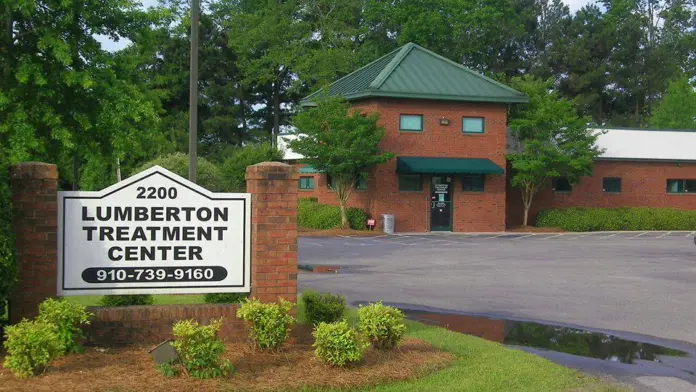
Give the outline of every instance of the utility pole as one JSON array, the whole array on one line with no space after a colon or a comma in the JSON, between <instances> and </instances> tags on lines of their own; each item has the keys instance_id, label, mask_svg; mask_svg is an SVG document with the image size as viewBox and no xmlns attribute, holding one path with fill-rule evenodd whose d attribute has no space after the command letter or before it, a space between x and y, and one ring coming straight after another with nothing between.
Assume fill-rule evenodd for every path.
<instances>
[{"instance_id":1,"label":"utility pole","mask_svg":"<svg viewBox=\"0 0 696 392\"><path fill-rule=\"evenodd\" d=\"M189 181L196 183L197 146L197 128L198 114L197 109L198 87L198 59L199 37L199 16L200 0L191 0L191 42L190 65L190 94L189 117Z\"/></svg>"}]
</instances>

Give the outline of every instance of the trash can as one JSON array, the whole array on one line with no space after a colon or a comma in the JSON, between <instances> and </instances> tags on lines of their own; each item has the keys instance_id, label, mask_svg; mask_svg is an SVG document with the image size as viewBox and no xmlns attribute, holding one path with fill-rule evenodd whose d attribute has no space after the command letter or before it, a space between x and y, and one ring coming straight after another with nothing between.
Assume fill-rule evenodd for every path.
<instances>
[{"instance_id":1,"label":"trash can","mask_svg":"<svg viewBox=\"0 0 696 392\"><path fill-rule=\"evenodd\" d=\"M390 214L382 214L383 222L383 232L387 234L394 234L394 215Z\"/></svg>"}]
</instances>

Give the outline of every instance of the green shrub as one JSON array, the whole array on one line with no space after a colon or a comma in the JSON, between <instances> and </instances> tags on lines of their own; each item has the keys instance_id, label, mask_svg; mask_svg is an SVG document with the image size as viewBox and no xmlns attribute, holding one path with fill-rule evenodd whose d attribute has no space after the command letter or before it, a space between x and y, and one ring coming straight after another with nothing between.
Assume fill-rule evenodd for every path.
<instances>
[{"instance_id":1,"label":"green shrub","mask_svg":"<svg viewBox=\"0 0 696 392\"><path fill-rule=\"evenodd\" d=\"M320 323L332 323L341 320L346 307L346 302L344 297L340 295L333 295L329 293L319 293L310 290L306 290L302 294L301 298L304 304L304 309L306 318L311 324L316 325Z\"/></svg>"},{"instance_id":2,"label":"green shrub","mask_svg":"<svg viewBox=\"0 0 696 392\"><path fill-rule=\"evenodd\" d=\"M306 228L322 230L340 227L341 221L340 208L335 206L320 204L310 198L304 198L299 200L298 205L298 226ZM348 208L347 212L350 228L358 230L362 230L366 228L367 215L364 211L358 208Z\"/></svg>"},{"instance_id":3,"label":"green shrub","mask_svg":"<svg viewBox=\"0 0 696 392\"><path fill-rule=\"evenodd\" d=\"M56 325L35 321L24 320L20 323L5 328L5 339L4 346L7 352L4 363L5 367L11 370L16 377L25 378L43 372L52 361L63 353L65 349L61 343Z\"/></svg>"},{"instance_id":4,"label":"green shrub","mask_svg":"<svg viewBox=\"0 0 696 392\"><path fill-rule=\"evenodd\" d=\"M675 230L696 230L696 211L672 209L668 208L651 208L638 207L634 208L581 208L551 209L545 210L538 214L536 223L538 227L556 227L568 231L621 231L664 230L668 231Z\"/></svg>"},{"instance_id":5,"label":"green shrub","mask_svg":"<svg viewBox=\"0 0 696 392\"><path fill-rule=\"evenodd\" d=\"M84 335L80 326L90 324L89 318L94 315L86 311L86 307L80 304L62 299L56 300L50 298L39 304L39 314L37 318L38 322L54 325L62 346L66 353L82 353L84 350L82 346L77 340L84 339Z\"/></svg>"},{"instance_id":6,"label":"green shrub","mask_svg":"<svg viewBox=\"0 0 696 392\"><path fill-rule=\"evenodd\" d=\"M278 161L282 161L283 153L269 143L262 143L260 144L251 144L235 150L229 157L225 159L221 167L221 172L230 190L242 192L246 192L246 182L245 178L247 165L248 166L263 162Z\"/></svg>"},{"instance_id":7,"label":"green shrub","mask_svg":"<svg viewBox=\"0 0 696 392\"><path fill-rule=\"evenodd\" d=\"M172 345L176 350L178 358L174 363L183 367L188 375L195 378L203 379L220 377L228 375L233 368L229 361L221 359L225 346L218 336L223 320L222 319L211 320L209 325L201 326L194 320L184 320L176 322L173 326L174 341ZM159 370L167 375L175 375L174 371L170 372L167 368L162 366Z\"/></svg>"},{"instance_id":8,"label":"green shrub","mask_svg":"<svg viewBox=\"0 0 696 392\"><path fill-rule=\"evenodd\" d=\"M204 296L205 303L216 304L236 304L241 303L248 298L248 293L209 293Z\"/></svg>"},{"instance_id":9,"label":"green shrub","mask_svg":"<svg viewBox=\"0 0 696 392\"><path fill-rule=\"evenodd\" d=\"M222 174L218 167L204 158L198 156L197 161L197 184L213 192L227 191L227 187ZM174 153L174 154L163 156L152 160L135 169L132 174L135 174L156 165L160 166L184 178L188 178L189 155L181 153Z\"/></svg>"},{"instance_id":10,"label":"green shrub","mask_svg":"<svg viewBox=\"0 0 696 392\"><path fill-rule=\"evenodd\" d=\"M369 346L354 329L350 328L346 320L342 320L334 323L321 323L316 326L313 333L315 340L313 347L316 347L315 352L316 357L322 361L328 364L341 367L349 363L360 361L362 359L364 351Z\"/></svg>"},{"instance_id":11,"label":"green shrub","mask_svg":"<svg viewBox=\"0 0 696 392\"><path fill-rule=\"evenodd\" d=\"M111 295L103 296L100 301L100 305L110 307L124 306L147 305L152 305L154 302L154 296L147 294L140 295Z\"/></svg>"},{"instance_id":12,"label":"green shrub","mask_svg":"<svg viewBox=\"0 0 696 392\"><path fill-rule=\"evenodd\" d=\"M263 303L256 299L252 298L243 302L237 312L237 317L245 321L249 330L250 337L259 348L265 350L278 350L283 342L287 339L292 326L295 320L289 313L294 304L281 298L279 303Z\"/></svg>"},{"instance_id":13,"label":"green shrub","mask_svg":"<svg viewBox=\"0 0 696 392\"><path fill-rule=\"evenodd\" d=\"M405 335L406 329L404 322L404 314L398 309L384 305L380 302L358 307L358 324L360 333L368 339L373 346L378 349L387 350L394 349Z\"/></svg>"}]
</instances>

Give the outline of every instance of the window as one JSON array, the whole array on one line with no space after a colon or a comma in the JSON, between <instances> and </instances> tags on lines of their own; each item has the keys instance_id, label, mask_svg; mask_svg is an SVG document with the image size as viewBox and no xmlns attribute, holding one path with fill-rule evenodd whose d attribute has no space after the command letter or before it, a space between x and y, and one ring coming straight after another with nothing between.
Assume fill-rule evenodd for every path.
<instances>
[{"instance_id":1,"label":"window","mask_svg":"<svg viewBox=\"0 0 696 392\"><path fill-rule=\"evenodd\" d=\"M355 189L359 191L363 191L367 190L367 185L366 180L362 177L358 177L355 184Z\"/></svg>"},{"instance_id":2,"label":"window","mask_svg":"<svg viewBox=\"0 0 696 392\"><path fill-rule=\"evenodd\" d=\"M417 174L413 175L414 174L401 174L398 176L399 186L399 191L422 191L422 185L421 176Z\"/></svg>"},{"instance_id":3,"label":"window","mask_svg":"<svg viewBox=\"0 0 696 392\"><path fill-rule=\"evenodd\" d=\"M467 175L462 178L462 187L463 191L472 192L483 192L484 188L485 176L483 175Z\"/></svg>"},{"instance_id":4,"label":"window","mask_svg":"<svg viewBox=\"0 0 696 392\"><path fill-rule=\"evenodd\" d=\"M485 128L484 123L484 118L480 117L463 117L462 122L462 132L465 133L476 134L480 134L484 133Z\"/></svg>"},{"instance_id":5,"label":"window","mask_svg":"<svg viewBox=\"0 0 696 392\"><path fill-rule=\"evenodd\" d=\"M621 178L603 178L603 192L608 193L620 193L621 191Z\"/></svg>"},{"instance_id":6,"label":"window","mask_svg":"<svg viewBox=\"0 0 696 392\"><path fill-rule=\"evenodd\" d=\"M367 190L367 184L365 179L361 177L358 177L354 185L354 188L359 191L363 191ZM333 190L334 188L334 179L330 176L327 175L327 186L328 188Z\"/></svg>"},{"instance_id":7,"label":"window","mask_svg":"<svg viewBox=\"0 0 696 392\"><path fill-rule=\"evenodd\" d=\"M304 190L309 190L314 189L314 177L308 176L301 176L300 178L299 185L299 189Z\"/></svg>"},{"instance_id":8,"label":"window","mask_svg":"<svg viewBox=\"0 0 696 392\"><path fill-rule=\"evenodd\" d=\"M423 132L423 115L413 115L401 114L400 117L400 131L407 132Z\"/></svg>"},{"instance_id":9,"label":"window","mask_svg":"<svg viewBox=\"0 0 696 392\"><path fill-rule=\"evenodd\" d=\"M553 191L558 193L571 192L572 190L572 186L567 178L563 177L559 177L561 178L554 178L552 182L552 189Z\"/></svg>"},{"instance_id":10,"label":"window","mask_svg":"<svg viewBox=\"0 0 696 392\"><path fill-rule=\"evenodd\" d=\"M667 193L696 193L696 180L669 179L667 182Z\"/></svg>"}]
</instances>

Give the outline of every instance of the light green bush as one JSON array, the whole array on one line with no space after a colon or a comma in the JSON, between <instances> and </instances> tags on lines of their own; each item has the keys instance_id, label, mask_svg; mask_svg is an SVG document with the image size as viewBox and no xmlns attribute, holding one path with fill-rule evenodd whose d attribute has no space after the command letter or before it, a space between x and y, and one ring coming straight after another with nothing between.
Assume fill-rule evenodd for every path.
<instances>
[{"instance_id":1,"label":"light green bush","mask_svg":"<svg viewBox=\"0 0 696 392\"><path fill-rule=\"evenodd\" d=\"M216 192L227 191L227 185L221 172L218 167L204 158L198 156L197 161L197 184L211 191ZM157 165L162 167L184 178L188 178L189 162L189 155L181 153L174 153L174 154L163 156L152 160L135 169L132 174L138 173L151 167Z\"/></svg>"},{"instance_id":2,"label":"light green bush","mask_svg":"<svg viewBox=\"0 0 696 392\"><path fill-rule=\"evenodd\" d=\"M298 226L306 228L322 230L340 227L341 221L340 208L337 206L326 205L317 203L315 199L307 198L305 199L300 199L298 203ZM367 216L364 210L357 208L348 208L347 212L350 228L357 230L364 230L366 226Z\"/></svg>"},{"instance_id":3,"label":"light green bush","mask_svg":"<svg viewBox=\"0 0 696 392\"><path fill-rule=\"evenodd\" d=\"M39 304L39 314L36 320L41 323L51 324L56 326L56 332L66 353L82 353L84 350L78 339L84 339L84 335L80 326L90 324L90 317L94 315L86 311L86 307L80 304L62 299L55 300L50 298Z\"/></svg>"},{"instance_id":4,"label":"light green bush","mask_svg":"<svg viewBox=\"0 0 696 392\"><path fill-rule=\"evenodd\" d=\"M212 304L236 304L241 303L248 298L248 293L209 293L204 296L204 302Z\"/></svg>"},{"instance_id":5,"label":"light green bush","mask_svg":"<svg viewBox=\"0 0 696 392\"><path fill-rule=\"evenodd\" d=\"M148 305L152 305L154 302L154 297L149 294L143 294L139 295L111 295L103 296L100 301L100 305L110 307L127 306Z\"/></svg>"},{"instance_id":6,"label":"light green bush","mask_svg":"<svg viewBox=\"0 0 696 392\"><path fill-rule=\"evenodd\" d=\"M341 320L346 307L346 301L344 297L340 295L333 295L329 293L318 293L311 290L307 290L302 292L301 300L303 301L306 319L313 325L317 325L321 323L332 323Z\"/></svg>"},{"instance_id":7,"label":"light green bush","mask_svg":"<svg viewBox=\"0 0 696 392\"><path fill-rule=\"evenodd\" d=\"M222 377L227 375L234 369L229 361L221 359L225 347L218 335L224 319L220 318L216 320L211 320L209 325L201 326L194 320L184 320L176 322L173 326L174 341L172 345L176 350L178 358L175 364L182 366L191 377L202 379ZM157 368L166 375L176 375L176 368L164 366Z\"/></svg>"},{"instance_id":8,"label":"light green bush","mask_svg":"<svg viewBox=\"0 0 696 392\"><path fill-rule=\"evenodd\" d=\"M365 342L355 330L349 327L346 320L342 320L334 323L319 323L315 328L313 332L315 339L314 348L316 357L327 364L340 367L344 366L348 363L360 361L366 348L369 347L369 343Z\"/></svg>"},{"instance_id":9,"label":"light green bush","mask_svg":"<svg viewBox=\"0 0 696 392\"><path fill-rule=\"evenodd\" d=\"M630 231L647 230L696 230L696 211L672 209L668 208L639 208L583 208L549 209L538 214L536 223L538 227L555 227L570 231L621 231L626 230Z\"/></svg>"},{"instance_id":10,"label":"light green bush","mask_svg":"<svg viewBox=\"0 0 696 392\"><path fill-rule=\"evenodd\" d=\"M263 162L278 161L282 161L283 153L269 143L262 143L260 144L251 144L237 149L228 157L224 161L221 167L221 172L226 182L229 189L233 191L246 192L246 182L245 178L247 165L248 166Z\"/></svg>"},{"instance_id":11,"label":"light green bush","mask_svg":"<svg viewBox=\"0 0 696 392\"><path fill-rule=\"evenodd\" d=\"M399 309L384 305L380 302L358 307L358 326L360 333L368 339L374 348L385 350L390 350L396 348L398 344L405 335L406 329L404 322L404 315Z\"/></svg>"},{"instance_id":12,"label":"light green bush","mask_svg":"<svg viewBox=\"0 0 696 392\"><path fill-rule=\"evenodd\" d=\"M295 320L289 313L295 304L281 298L279 303L263 303L256 299L252 298L243 302L237 312L237 317L245 321L249 330L250 337L259 348L265 350L278 350L282 344L288 337L292 326Z\"/></svg>"},{"instance_id":13,"label":"light green bush","mask_svg":"<svg viewBox=\"0 0 696 392\"><path fill-rule=\"evenodd\" d=\"M54 359L58 357L66 350L61 343L57 327L52 324L36 321L23 320L19 323L5 328L5 339L4 346L7 352L4 363L5 367L11 370L16 377L25 378L43 372Z\"/></svg>"}]
</instances>

